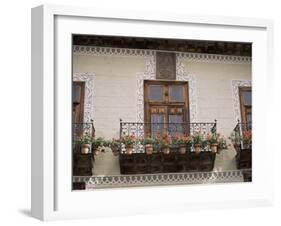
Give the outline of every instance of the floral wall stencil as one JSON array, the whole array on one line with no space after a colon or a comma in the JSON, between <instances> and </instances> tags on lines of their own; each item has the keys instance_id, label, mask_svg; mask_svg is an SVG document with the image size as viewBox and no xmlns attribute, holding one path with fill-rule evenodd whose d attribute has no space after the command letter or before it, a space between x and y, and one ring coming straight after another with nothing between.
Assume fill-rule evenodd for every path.
<instances>
[{"instance_id":1,"label":"floral wall stencil","mask_svg":"<svg viewBox=\"0 0 281 226\"><path fill-rule=\"evenodd\" d=\"M94 74L86 73L74 73L73 76L73 81L81 81L85 82L85 90L84 109L84 122L90 122L92 118L93 120L93 116L94 108L93 110L94 102L93 104L94 86Z\"/></svg>"},{"instance_id":2,"label":"floral wall stencil","mask_svg":"<svg viewBox=\"0 0 281 226\"><path fill-rule=\"evenodd\" d=\"M233 80L231 81L232 89L233 104L234 120L234 124L236 124L239 119L241 122L240 102L239 97L239 87L247 87L251 86L251 81L247 80Z\"/></svg>"}]
</instances>

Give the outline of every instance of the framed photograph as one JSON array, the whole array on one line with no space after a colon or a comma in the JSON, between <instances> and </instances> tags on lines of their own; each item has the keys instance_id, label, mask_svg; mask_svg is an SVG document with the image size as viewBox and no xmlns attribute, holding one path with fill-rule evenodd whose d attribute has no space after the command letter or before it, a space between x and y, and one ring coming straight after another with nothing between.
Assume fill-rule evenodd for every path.
<instances>
[{"instance_id":1,"label":"framed photograph","mask_svg":"<svg viewBox=\"0 0 281 226\"><path fill-rule=\"evenodd\" d=\"M272 152L264 135L267 131L266 122L271 101L268 94L272 65L272 21L261 19L161 14L152 14L135 12L107 11L75 7L45 5L32 9L32 216L44 220L184 211L198 209L259 206L272 204L272 180L268 173L272 171Z\"/></svg>"}]
</instances>

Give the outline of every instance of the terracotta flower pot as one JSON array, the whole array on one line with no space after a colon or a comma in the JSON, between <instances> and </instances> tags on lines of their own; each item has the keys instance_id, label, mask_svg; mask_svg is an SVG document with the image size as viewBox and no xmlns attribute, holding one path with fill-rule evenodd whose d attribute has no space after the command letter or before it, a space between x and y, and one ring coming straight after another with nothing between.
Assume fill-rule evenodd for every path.
<instances>
[{"instance_id":1,"label":"terracotta flower pot","mask_svg":"<svg viewBox=\"0 0 281 226\"><path fill-rule=\"evenodd\" d=\"M198 154L200 153L202 149L202 145L200 144L194 144L195 153Z\"/></svg>"},{"instance_id":2,"label":"terracotta flower pot","mask_svg":"<svg viewBox=\"0 0 281 226\"><path fill-rule=\"evenodd\" d=\"M185 154L186 152L186 145L181 145L179 148L180 155L181 154Z\"/></svg>"},{"instance_id":3,"label":"terracotta flower pot","mask_svg":"<svg viewBox=\"0 0 281 226\"><path fill-rule=\"evenodd\" d=\"M133 153L133 145L129 145L125 147L126 151L125 149L125 153L130 155L131 154Z\"/></svg>"},{"instance_id":4,"label":"terracotta flower pot","mask_svg":"<svg viewBox=\"0 0 281 226\"><path fill-rule=\"evenodd\" d=\"M111 150L112 148L112 152L114 156L118 156L119 152L118 148L116 147L112 147Z\"/></svg>"},{"instance_id":5,"label":"terracotta flower pot","mask_svg":"<svg viewBox=\"0 0 281 226\"><path fill-rule=\"evenodd\" d=\"M239 149L240 148L240 144L236 144L234 143L233 145L234 149Z\"/></svg>"},{"instance_id":6,"label":"terracotta flower pot","mask_svg":"<svg viewBox=\"0 0 281 226\"><path fill-rule=\"evenodd\" d=\"M84 154L88 154L90 151L91 145L89 144L81 144L81 153Z\"/></svg>"},{"instance_id":7,"label":"terracotta flower pot","mask_svg":"<svg viewBox=\"0 0 281 226\"><path fill-rule=\"evenodd\" d=\"M94 152L95 155L99 155L101 151L99 150L101 149L96 149Z\"/></svg>"},{"instance_id":8,"label":"terracotta flower pot","mask_svg":"<svg viewBox=\"0 0 281 226\"><path fill-rule=\"evenodd\" d=\"M153 145L151 144L146 144L145 147L146 154L150 155L151 154L153 153Z\"/></svg>"},{"instance_id":9,"label":"terracotta flower pot","mask_svg":"<svg viewBox=\"0 0 281 226\"><path fill-rule=\"evenodd\" d=\"M162 152L165 154L169 154L170 152L170 148L168 147L162 147Z\"/></svg>"},{"instance_id":10,"label":"terracotta flower pot","mask_svg":"<svg viewBox=\"0 0 281 226\"><path fill-rule=\"evenodd\" d=\"M218 151L218 144L216 143L214 143L210 145L211 151L213 153L217 153Z\"/></svg>"},{"instance_id":11,"label":"terracotta flower pot","mask_svg":"<svg viewBox=\"0 0 281 226\"><path fill-rule=\"evenodd\" d=\"M252 148L251 145L250 141L249 143L247 142L246 142L243 144L244 148L244 149L248 149Z\"/></svg>"}]
</instances>

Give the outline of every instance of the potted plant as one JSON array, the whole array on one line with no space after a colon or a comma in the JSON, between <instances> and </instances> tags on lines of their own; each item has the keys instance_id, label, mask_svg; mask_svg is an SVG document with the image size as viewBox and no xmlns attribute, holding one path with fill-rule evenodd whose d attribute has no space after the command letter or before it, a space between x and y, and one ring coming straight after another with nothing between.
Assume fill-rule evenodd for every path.
<instances>
[{"instance_id":1,"label":"potted plant","mask_svg":"<svg viewBox=\"0 0 281 226\"><path fill-rule=\"evenodd\" d=\"M233 144L233 146L236 150L239 149L240 149L240 147L242 139L239 133L234 131L233 131L230 136L229 139L230 139L232 144Z\"/></svg>"},{"instance_id":2,"label":"potted plant","mask_svg":"<svg viewBox=\"0 0 281 226\"><path fill-rule=\"evenodd\" d=\"M120 140L116 139L113 138L110 143L109 145L111 149L114 156L117 156L119 153L121 144L120 146Z\"/></svg>"},{"instance_id":3,"label":"potted plant","mask_svg":"<svg viewBox=\"0 0 281 226\"><path fill-rule=\"evenodd\" d=\"M244 147L245 148L251 148L252 144L252 131L250 130L245 130L244 132L243 130L243 135L242 139Z\"/></svg>"},{"instance_id":4,"label":"potted plant","mask_svg":"<svg viewBox=\"0 0 281 226\"><path fill-rule=\"evenodd\" d=\"M140 142L144 145L146 154L147 154L149 155L153 153L153 146L155 143L155 138L151 137L152 136L148 136L146 137Z\"/></svg>"},{"instance_id":5,"label":"potted plant","mask_svg":"<svg viewBox=\"0 0 281 226\"><path fill-rule=\"evenodd\" d=\"M215 133L208 133L207 136L207 140L210 147L212 153L217 153L218 144L220 135L218 133L214 132Z\"/></svg>"},{"instance_id":6,"label":"potted plant","mask_svg":"<svg viewBox=\"0 0 281 226\"><path fill-rule=\"evenodd\" d=\"M227 142L224 136L221 136L221 138L220 136L218 140L217 153L220 154L222 150L226 150L228 149Z\"/></svg>"},{"instance_id":7,"label":"potted plant","mask_svg":"<svg viewBox=\"0 0 281 226\"><path fill-rule=\"evenodd\" d=\"M178 146L179 150L179 151L181 154L185 154L188 146L189 147L190 147L192 143L192 138L193 137L189 136L179 135L181 136L177 136L172 140L174 141L172 141L174 145Z\"/></svg>"},{"instance_id":8,"label":"potted plant","mask_svg":"<svg viewBox=\"0 0 281 226\"><path fill-rule=\"evenodd\" d=\"M133 152L134 145L136 141L136 139L134 135L126 135L128 136L124 136L121 141L125 146L126 152L124 153L128 154L132 154Z\"/></svg>"},{"instance_id":9,"label":"potted plant","mask_svg":"<svg viewBox=\"0 0 281 226\"><path fill-rule=\"evenodd\" d=\"M204 142L204 137L202 133L198 132L197 132L193 135L192 140L192 142L194 146L195 152L195 153L199 154L201 152Z\"/></svg>"},{"instance_id":10,"label":"potted plant","mask_svg":"<svg viewBox=\"0 0 281 226\"><path fill-rule=\"evenodd\" d=\"M80 145L80 150L82 154L86 154L90 153L92 140L93 140L92 136L86 132L85 134L80 136L76 141L76 143Z\"/></svg>"},{"instance_id":11,"label":"potted plant","mask_svg":"<svg viewBox=\"0 0 281 226\"><path fill-rule=\"evenodd\" d=\"M161 149L164 154L169 154L170 152L171 138L168 134L164 134L164 135L158 138L157 141Z\"/></svg>"},{"instance_id":12,"label":"potted plant","mask_svg":"<svg viewBox=\"0 0 281 226\"><path fill-rule=\"evenodd\" d=\"M95 139L92 142L92 147L94 151L94 154L97 155L101 152L104 152L104 148L106 144L106 141L101 137L99 137Z\"/></svg>"}]
</instances>

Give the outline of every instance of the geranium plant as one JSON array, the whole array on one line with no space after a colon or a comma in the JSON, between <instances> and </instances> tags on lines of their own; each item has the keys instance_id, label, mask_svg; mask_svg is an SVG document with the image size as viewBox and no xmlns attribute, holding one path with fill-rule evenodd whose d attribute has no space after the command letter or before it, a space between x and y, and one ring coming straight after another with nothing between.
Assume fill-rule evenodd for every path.
<instances>
[{"instance_id":1,"label":"geranium plant","mask_svg":"<svg viewBox=\"0 0 281 226\"><path fill-rule=\"evenodd\" d=\"M81 135L81 136L76 139L75 138L75 143L82 145L80 144L91 144L93 140L93 138L90 134L86 132L86 133Z\"/></svg>"},{"instance_id":2,"label":"geranium plant","mask_svg":"<svg viewBox=\"0 0 281 226\"><path fill-rule=\"evenodd\" d=\"M157 138L157 143L162 147L169 147L171 144L171 140L172 142L171 136L167 135L169 134L165 134Z\"/></svg>"},{"instance_id":3,"label":"geranium plant","mask_svg":"<svg viewBox=\"0 0 281 226\"><path fill-rule=\"evenodd\" d=\"M196 132L192 137L192 142L196 153L200 153L202 148L206 145L206 140L204 138L204 134L200 132Z\"/></svg>"},{"instance_id":4,"label":"geranium plant","mask_svg":"<svg viewBox=\"0 0 281 226\"><path fill-rule=\"evenodd\" d=\"M75 141L76 144L80 145L80 149L82 154L86 154L90 152L91 144L93 140L93 138L90 134L86 132L87 133L83 134L77 139Z\"/></svg>"},{"instance_id":5,"label":"geranium plant","mask_svg":"<svg viewBox=\"0 0 281 226\"><path fill-rule=\"evenodd\" d=\"M145 150L147 154L152 154L153 152L153 147L155 143L156 145L156 139L154 137L150 136L146 136L145 138L141 140L141 144L145 146Z\"/></svg>"},{"instance_id":6,"label":"geranium plant","mask_svg":"<svg viewBox=\"0 0 281 226\"><path fill-rule=\"evenodd\" d=\"M111 148L115 148L120 146L120 140L118 139L113 138L109 143L109 147Z\"/></svg>"},{"instance_id":7,"label":"geranium plant","mask_svg":"<svg viewBox=\"0 0 281 226\"><path fill-rule=\"evenodd\" d=\"M230 136L229 138L231 141L231 142L234 146L235 147L240 146L240 144L242 140L242 138L238 132L233 131Z\"/></svg>"},{"instance_id":8,"label":"geranium plant","mask_svg":"<svg viewBox=\"0 0 281 226\"><path fill-rule=\"evenodd\" d=\"M249 146L247 147L251 147L252 143L252 131L250 130L245 130L247 131L243 131L243 135L242 138L243 144Z\"/></svg>"},{"instance_id":9,"label":"geranium plant","mask_svg":"<svg viewBox=\"0 0 281 226\"><path fill-rule=\"evenodd\" d=\"M133 147L136 142L137 141L135 136L133 135L127 135L123 137L122 137L120 141L125 145L126 150L126 154L132 154L133 152Z\"/></svg>"},{"instance_id":10,"label":"geranium plant","mask_svg":"<svg viewBox=\"0 0 281 226\"><path fill-rule=\"evenodd\" d=\"M170 150L170 146L172 142L171 136L167 134L163 134L165 135L157 135L156 144L157 142L157 144L160 148L164 154L169 154Z\"/></svg>"},{"instance_id":11,"label":"geranium plant","mask_svg":"<svg viewBox=\"0 0 281 226\"><path fill-rule=\"evenodd\" d=\"M106 145L106 141L103 139L105 138L99 137L95 139L93 139L92 144L93 148L96 149L100 147L102 147Z\"/></svg>"},{"instance_id":12,"label":"geranium plant","mask_svg":"<svg viewBox=\"0 0 281 226\"><path fill-rule=\"evenodd\" d=\"M223 150L227 150L228 148L227 142L225 137L224 136L220 136L218 140L218 153L222 152L220 151Z\"/></svg>"},{"instance_id":13,"label":"geranium plant","mask_svg":"<svg viewBox=\"0 0 281 226\"><path fill-rule=\"evenodd\" d=\"M134 145L136 141L136 137L133 135L127 135L121 138L121 142L127 147L129 146L133 146Z\"/></svg>"},{"instance_id":14,"label":"geranium plant","mask_svg":"<svg viewBox=\"0 0 281 226\"><path fill-rule=\"evenodd\" d=\"M192 143L195 145L197 145L200 146L198 145L202 146L204 142L204 135L200 132L196 132L192 137Z\"/></svg>"},{"instance_id":15,"label":"geranium plant","mask_svg":"<svg viewBox=\"0 0 281 226\"><path fill-rule=\"evenodd\" d=\"M219 138L221 139L218 140L218 144L221 150L222 149L227 149L228 148L226 140L223 136Z\"/></svg>"},{"instance_id":16,"label":"geranium plant","mask_svg":"<svg viewBox=\"0 0 281 226\"><path fill-rule=\"evenodd\" d=\"M210 147L212 152L215 153L217 152L218 142L219 144L220 134L215 132L213 133L208 133L207 136L207 142Z\"/></svg>"},{"instance_id":17,"label":"geranium plant","mask_svg":"<svg viewBox=\"0 0 281 226\"><path fill-rule=\"evenodd\" d=\"M187 148L191 147L192 145L192 136L184 135L177 135L172 141L173 145L179 148L179 152L182 154L186 153Z\"/></svg>"},{"instance_id":18,"label":"geranium plant","mask_svg":"<svg viewBox=\"0 0 281 226\"><path fill-rule=\"evenodd\" d=\"M215 132L213 133L208 133L207 136L207 140L210 145L217 145L220 137L220 134Z\"/></svg>"},{"instance_id":19,"label":"geranium plant","mask_svg":"<svg viewBox=\"0 0 281 226\"><path fill-rule=\"evenodd\" d=\"M186 135L178 135L174 138L173 138L172 142L174 145L181 146L191 146L192 144L192 136Z\"/></svg>"},{"instance_id":20,"label":"geranium plant","mask_svg":"<svg viewBox=\"0 0 281 226\"><path fill-rule=\"evenodd\" d=\"M121 148L121 143L119 139L114 139L114 138L110 141L109 142L109 146L111 149L114 155L116 156L118 155Z\"/></svg>"},{"instance_id":21,"label":"geranium plant","mask_svg":"<svg viewBox=\"0 0 281 226\"><path fill-rule=\"evenodd\" d=\"M98 152L105 152L105 147L106 147L108 143L107 142L104 138L100 137L93 139L92 143L92 147L95 152L96 155L100 153Z\"/></svg>"},{"instance_id":22,"label":"geranium plant","mask_svg":"<svg viewBox=\"0 0 281 226\"><path fill-rule=\"evenodd\" d=\"M156 143L156 139L154 137L150 136L147 136L141 140L141 144L145 145L149 144L153 144L152 145Z\"/></svg>"}]
</instances>

